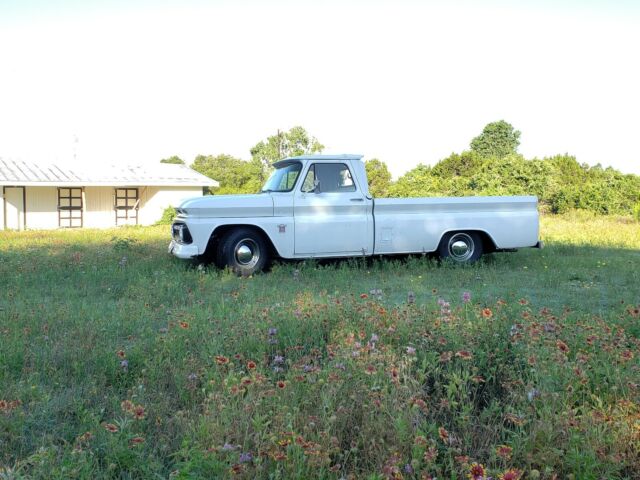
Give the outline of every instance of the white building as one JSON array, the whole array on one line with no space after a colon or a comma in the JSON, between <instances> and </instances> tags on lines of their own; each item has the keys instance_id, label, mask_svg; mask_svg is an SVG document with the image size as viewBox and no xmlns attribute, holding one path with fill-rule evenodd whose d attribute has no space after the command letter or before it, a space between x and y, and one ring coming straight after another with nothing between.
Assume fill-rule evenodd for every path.
<instances>
[{"instance_id":1,"label":"white building","mask_svg":"<svg viewBox=\"0 0 640 480\"><path fill-rule=\"evenodd\" d=\"M32 229L49 229L79 227L105 228L120 225L149 225L158 221L167 207L176 205L184 198L203 195L204 187L219 186L217 182L183 165L157 163L152 166L121 167L117 166L95 167L88 169L63 167L54 165L34 164L0 158L0 184L2 196L0 203L0 228L17 230Z\"/></svg>"}]
</instances>

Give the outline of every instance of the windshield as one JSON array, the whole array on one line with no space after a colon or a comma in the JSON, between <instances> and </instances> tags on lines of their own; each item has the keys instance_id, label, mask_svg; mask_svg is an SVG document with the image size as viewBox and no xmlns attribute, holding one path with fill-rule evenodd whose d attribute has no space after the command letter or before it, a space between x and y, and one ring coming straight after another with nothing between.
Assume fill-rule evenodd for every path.
<instances>
[{"instance_id":1,"label":"windshield","mask_svg":"<svg viewBox=\"0 0 640 480\"><path fill-rule=\"evenodd\" d=\"M300 173L302 166L298 161L293 163L283 164L275 169L262 188L261 192L287 192L292 190Z\"/></svg>"}]
</instances>

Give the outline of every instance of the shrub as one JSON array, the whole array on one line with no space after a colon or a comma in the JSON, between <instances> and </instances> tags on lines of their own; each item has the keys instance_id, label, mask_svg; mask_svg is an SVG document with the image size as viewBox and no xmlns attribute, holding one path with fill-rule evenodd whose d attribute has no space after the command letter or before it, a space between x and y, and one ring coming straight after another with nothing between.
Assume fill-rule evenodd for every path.
<instances>
[{"instance_id":1,"label":"shrub","mask_svg":"<svg viewBox=\"0 0 640 480\"><path fill-rule=\"evenodd\" d=\"M156 225L171 225L174 220L176 216L175 208L171 207L167 207L163 212L162 216L158 222L156 222Z\"/></svg>"}]
</instances>

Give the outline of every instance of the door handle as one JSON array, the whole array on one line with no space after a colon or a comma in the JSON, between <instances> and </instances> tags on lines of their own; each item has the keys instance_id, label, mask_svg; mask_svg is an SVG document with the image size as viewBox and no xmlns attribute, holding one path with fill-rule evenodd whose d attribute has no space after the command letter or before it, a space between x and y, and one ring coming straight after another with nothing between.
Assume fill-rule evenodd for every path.
<instances>
[{"instance_id":1,"label":"door handle","mask_svg":"<svg viewBox=\"0 0 640 480\"><path fill-rule=\"evenodd\" d=\"M361 202L365 200L362 198L351 198L350 201L355 202Z\"/></svg>"}]
</instances>

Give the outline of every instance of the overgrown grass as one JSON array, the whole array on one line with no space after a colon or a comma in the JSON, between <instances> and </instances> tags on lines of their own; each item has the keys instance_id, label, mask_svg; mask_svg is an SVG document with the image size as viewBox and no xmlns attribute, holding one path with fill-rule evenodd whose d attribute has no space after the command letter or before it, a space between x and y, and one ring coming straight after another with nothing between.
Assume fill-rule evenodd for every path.
<instances>
[{"instance_id":1,"label":"overgrown grass","mask_svg":"<svg viewBox=\"0 0 640 480\"><path fill-rule=\"evenodd\" d=\"M167 227L0 234L0 478L419 478L464 478L478 462L494 478L514 468L525 478L640 479L639 339L640 335L640 226L625 219L574 217L543 217L541 232L548 248L493 255L470 267L443 266L427 258L274 265L270 273L243 280L220 270L192 267L167 255Z\"/></svg>"}]
</instances>

